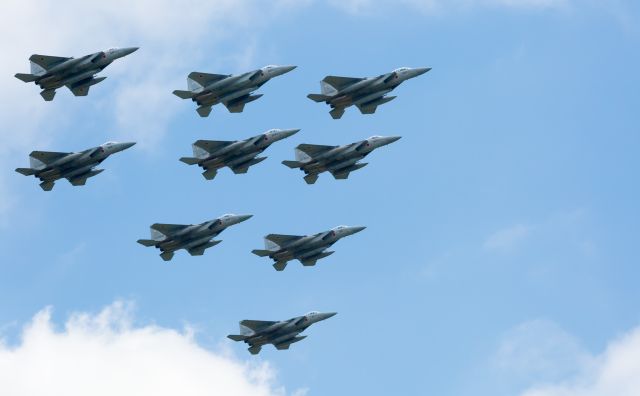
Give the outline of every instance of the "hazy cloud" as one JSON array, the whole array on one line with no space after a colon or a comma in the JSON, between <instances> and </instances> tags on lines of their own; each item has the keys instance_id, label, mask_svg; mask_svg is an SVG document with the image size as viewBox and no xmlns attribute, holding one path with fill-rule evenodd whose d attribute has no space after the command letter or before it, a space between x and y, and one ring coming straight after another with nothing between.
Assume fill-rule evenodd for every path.
<instances>
[{"instance_id":1,"label":"hazy cloud","mask_svg":"<svg viewBox=\"0 0 640 396\"><path fill-rule=\"evenodd\" d=\"M75 313L67 320L62 330L57 330L51 321L51 309L40 311L23 330L19 344L15 346L0 345L0 394L15 396L47 395L52 396L91 396L136 395L173 396L177 395L282 396L286 394L283 388L276 385L274 371L268 363L251 364L235 359L231 353L209 351L199 346L188 329L181 332L153 325L136 325L130 304L116 302L97 314ZM295 394L304 395L306 390L299 390Z\"/></svg>"}]
</instances>

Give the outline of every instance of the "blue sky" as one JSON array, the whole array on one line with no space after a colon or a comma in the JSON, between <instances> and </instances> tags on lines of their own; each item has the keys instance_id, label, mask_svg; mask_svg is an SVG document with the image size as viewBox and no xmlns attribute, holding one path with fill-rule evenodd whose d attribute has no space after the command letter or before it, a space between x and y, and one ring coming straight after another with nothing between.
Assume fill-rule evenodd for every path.
<instances>
[{"instance_id":1,"label":"blue sky","mask_svg":"<svg viewBox=\"0 0 640 396\"><path fill-rule=\"evenodd\" d=\"M37 35L16 40L12 48L18 58L3 75L7 107L3 112L2 207L0 278L0 335L11 348L20 348L22 330L42 308L53 307L52 322L60 332L74 311L94 315L117 300L134 304L134 327L195 328L197 345L212 354L231 352L235 361L266 362L276 371L275 382L296 394L409 394L472 395L555 394L546 384L594 383L610 349L638 332L638 282L639 211L638 108L640 101L638 6L630 2L494 1L447 4L436 2L348 2L341 6L317 2L231 5L220 1L228 20L216 14L216 4L202 17L202 33L189 22L158 33L152 30L173 19L173 1L155 15L120 17L116 9L98 15L98 29L93 41L78 27L68 26L40 43ZM142 48L104 71L109 78L83 99L61 91L52 103L43 103L35 88L13 79L13 73L27 70L27 57L33 52L75 56L115 44ZM235 115L217 106L208 119L198 117L191 103L171 96L171 89L183 89L188 72L236 73L270 64L296 64L299 68L263 86L263 97ZM397 88L398 98L367 117L350 108L341 120L332 120L327 107L305 98L325 75L366 76L380 74L401 66L430 67L434 70ZM115 139L139 141L138 145L105 161L106 171L79 189L60 181L51 193L42 192L35 182L12 171L27 164L29 150L75 151ZM224 169L212 183L204 180L198 171L179 162L196 139L237 140L272 128L302 128L300 133L267 149L268 159L241 176ZM346 144L375 134L404 136L400 141L370 154L368 166L342 182L323 174L314 186L304 184L301 173L281 165L299 143ZM134 241L147 237L150 223L197 223L229 212L254 214L253 218L222 233L222 243L198 258L179 252L169 264ZM341 224L368 226L365 231L336 244L336 253L311 269L293 263L282 273L275 272L268 261L251 254L267 233L308 234ZM267 347L257 358L224 337L236 331L239 319L285 319L311 310L337 311L339 315L308 330L308 338L283 352ZM630 361L640 361L640 348L631 350ZM607 394L607 389L593 385L592 394ZM3 29L23 32L17 22Z\"/></svg>"}]
</instances>

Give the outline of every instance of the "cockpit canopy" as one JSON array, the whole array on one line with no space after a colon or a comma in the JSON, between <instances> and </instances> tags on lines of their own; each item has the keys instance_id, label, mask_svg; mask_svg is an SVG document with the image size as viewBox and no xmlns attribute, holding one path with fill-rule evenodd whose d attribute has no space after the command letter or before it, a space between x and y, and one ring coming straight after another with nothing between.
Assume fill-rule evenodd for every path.
<instances>
[{"instance_id":1,"label":"cockpit canopy","mask_svg":"<svg viewBox=\"0 0 640 396\"><path fill-rule=\"evenodd\" d=\"M399 73L404 72L410 70L410 68L406 67L402 67L395 69L394 72Z\"/></svg>"},{"instance_id":2,"label":"cockpit canopy","mask_svg":"<svg viewBox=\"0 0 640 396\"><path fill-rule=\"evenodd\" d=\"M312 311L308 313L307 312L306 316L310 317L318 315L320 313L317 311Z\"/></svg>"}]
</instances>

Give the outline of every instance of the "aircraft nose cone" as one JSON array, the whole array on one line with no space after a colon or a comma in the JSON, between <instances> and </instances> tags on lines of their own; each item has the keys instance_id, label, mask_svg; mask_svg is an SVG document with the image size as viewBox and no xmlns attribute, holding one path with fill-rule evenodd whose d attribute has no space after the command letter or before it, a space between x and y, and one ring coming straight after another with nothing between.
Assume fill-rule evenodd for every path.
<instances>
[{"instance_id":1,"label":"aircraft nose cone","mask_svg":"<svg viewBox=\"0 0 640 396\"><path fill-rule=\"evenodd\" d=\"M138 47L128 47L123 49L123 52L125 56L130 54L138 50L140 48Z\"/></svg>"},{"instance_id":2,"label":"aircraft nose cone","mask_svg":"<svg viewBox=\"0 0 640 396\"><path fill-rule=\"evenodd\" d=\"M237 216L238 222L242 222L247 220L254 216L252 215L248 214L250 215L239 215Z\"/></svg>"},{"instance_id":3,"label":"aircraft nose cone","mask_svg":"<svg viewBox=\"0 0 640 396\"><path fill-rule=\"evenodd\" d=\"M122 142L124 143L119 143L114 147L115 151L122 151L127 149L131 147L137 143L135 142Z\"/></svg>"},{"instance_id":4,"label":"aircraft nose cone","mask_svg":"<svg viewBox=\"0 0 640 396\"><path fill-rule=\"evenodd\" d=\"M354 234L359 232L367 228L364 226L355 226L357 227L352 227L352 233L354 233Z\"/></svg>"},{"instance_id":5,"label":"aircraft nose cone","mask_svg":"<svg viewBox=\"0 0 640 396\"><path fill-rule=\"evenodd\" d=\"M298 66L291 65L287 65L285 66L278 66L277 69L277 74L280 75L287 73L295 69Z\"/></svg>"},{"instance_id":6,"label":"aircraft nose cone","mask_svg":"<svg viewBox=\"0 0 640 396\"><path fill-rule=\"evenodd\" d=\"M395 142L400 139L401 139L401 136L390 136L385 138L385 144L389 144Z\"/></svg>"},{"instance_id":7,"label":"aircraft nose cone","mask_svg":"<svg viewBox=\"0 0 640 396\"><path fill-rule=\"evenodd\" d=\"M329 313L325 313L327 319L328 318L335 316L338 313L336 312L327 312Z\"/></svg>"},{"instance_id":8,"label":"aircraft nose cone","mask_svg":"<svg viewBox=\"0 0 640 396\"><path fill-rule=\"evenodd\" d=\"M283 136L285 137L289 137L295 134L301 130L302 129L290 129L283 131Z\"/></svg>"},{"instance_id":9,"label":"aircraft nose cone","mask_svg":"<svg viewBox=\"0 0 640 396\"><path fill-rule=\"evenodd\" d=\"M431 68L427 67L425 68L418 68L414 69L416 74L416 76L421 75L431 70Z\"/></svg>"}]
</instances>

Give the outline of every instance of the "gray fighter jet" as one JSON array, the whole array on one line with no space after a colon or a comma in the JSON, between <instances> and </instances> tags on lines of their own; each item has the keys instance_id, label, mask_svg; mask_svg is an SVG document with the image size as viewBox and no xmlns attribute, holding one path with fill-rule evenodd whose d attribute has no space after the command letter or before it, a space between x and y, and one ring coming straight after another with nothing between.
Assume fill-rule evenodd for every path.
<instances>
[{"instance_id":1,"label":"gray fighter jet","mask_svg":"<svg viewBox=\"0 0 640 396\"><path fill-rule=\"evenodd\" d=\"M163 224L157 223L150 226L151 236L152 239L139 239L137 242L147 247L155 247L161 250L160 256L163 260L168 261L172 259L175 251L181 249L187 250L190 255L195 256L203 255L205 250L220 243L221 240L211 240L218 235L228 227L244 221L252 217L252 215L242 215L226 214L219 218L193 225Z\"/></svg>"},{"instance_id":2,"label":"gray fighter jet","mask_svg":"<svg viewBox=\"0 0 640 396\"><path fill-rule=\"evenodd\" d=\"M213 106L220 103L224 104L230 113L239 113L243 111L245 104L260 98L263 94L252 95L252 93L273 78L293 70L297 66L280 66L270 65L262 68L238 75L209 74L201 72L191 72L187 78L188 90L173 90L175 95L183 99L190 99L198 104L197 112L202 117L207 117L210 113Z\"/></svg>"},{"instance_id":3,"label":"gray fighter jet","mask_svg":"<svg viewBox=\"0 0 640 396\"><path fill-rule=\"evenodd\" d=\"M385 96L404 81L428 72L432 68L411 68L403 67L377 77L363 78L357 78L334 76L327 76L320 82L321 88L321 94L309 94L307 97L316 102L325 102L331 106L330 114L335 119L341 118L346 108L352 105L356 105L362 114L373 114L379 105L386 103L396 98L396 96Z\"/></svg>"},{"instance_id":4,"label":"gray fighter jet","mask_svg":"<svg viewBox=\"0 0 640 396\"><path fill-rule=\"evenodd\" d=\"M366 227L359 226L355 227L343 226L338 226L328 231L306 236L271 234L264 237L265 245L265 249L256 249L251 252L261 257L269 257L275 261L273 265L276 270L280 271L284 270L289 260L297 259L305 266L314 266L319 259L326 257L334 253L334 251L325 251L340 239L364 230Z\"/></svg>"},{"instance_id":5,"label":"gray fighter jet","mask_svg":"<svg viewBox=\"0 0 640 396\"><path fill-rule=\"evenodd\" d=\"M367 165L367 163L357 163L374 150L380 147L396 141L402 137L398 136L384 137L380 136L373 136L365 140L341 146L332 146L305 144L298 145L295 149L296 161L286 160L281 163L293 169L298 168L302 170L306 173L304 180L309 184L313 184L317 180L319 173L328 171L333 175L335 179L347 179L350 173Z\"/></svg>"},{"instance_id":6,"label":"gray fighter jet","mask_svg":"<svg viewBox=\"0 0 640 396\"><path fill-rule=\"evenodd\" d=\"M300 341L307 337L298 335L313 324L336 315L336 312L323 313L314 311L302 316L297 317L282 321L272 321L242 320L240 323L240 335L228 335L227 337L235 341L243 341L249 345L248 351L254 355L259 353L263 345L272 344L279 350L289 349L290 344Z\"/></svg>"},{"instance_id":7,"label":"gray fighter jet","mask_svg":"<svg viewBox=\"0 0 640 396\"><path fill-rule=\"evenodd\" d=\"M138 49L136 46L127 48L113 48L76 58L51 56L35 54L30 57L31 74L17 73L15 77L27 83L33 82L42 88L41 95L45 101L52 101L58 88L65 86L76 96L86 96L91 86L103 81L106 77L94 78L95 74L99 73L117 59L129 55Z\"/></svg>"},{"instance_id":8,"label":"gray fighter jet","mask_svg":"<svg viewBox=\"0 0 640 396\"><path fill-rule=\"evenodd\" d=\"M31 152L29 156L31 168L17 168L16 171L26 176L34 176L38 178L42 181L40 185L43 190L50 191L53 187L56 180L66 178L73 186L85 185L87 179L100 173L105 169L92 169L111 155L124 150L134 145L134 142L119 143L115 142L107 142L99 146L79 152L72 153L68 152L57 152L35 151Z\"/></svg>"},{"instance_id":9,"label":"gray fighter jet","mask_svg":"<svg viewBox=\"0 0 640 396\"><path fill-rule=\"evenodd\" d=\"M244 140L236 141L221 141L199 140L192 144L193 153L194 157L183 157L179 160L189 165L197 165L204 169L203 175L207 180L211 180L217 175L217 170L226 166L230 168L235 174L242 174L247 172L250 166L257 164L268 157L256 157L273 143L293 135L301 129L289 129L285 130L273 129L264 133Z\"/></svg>"}]
</instances>

